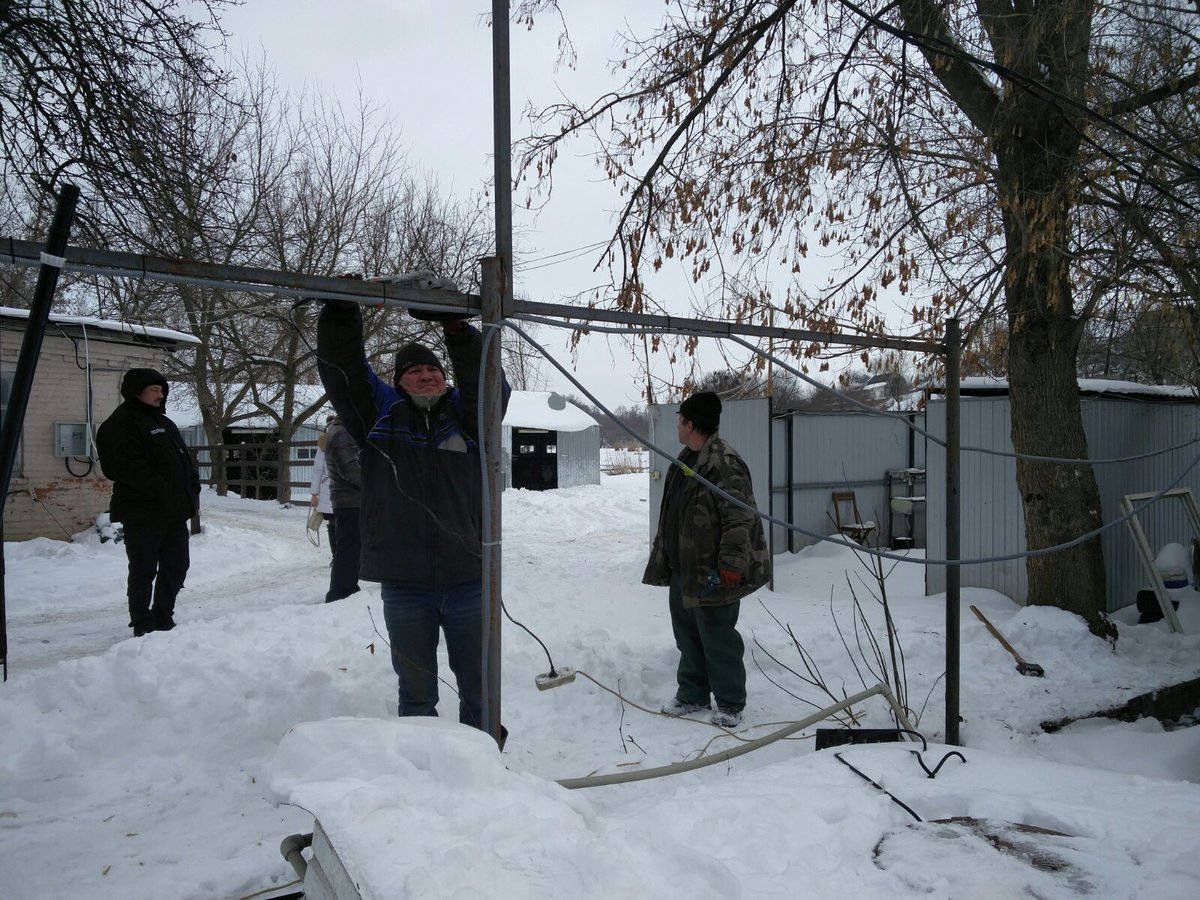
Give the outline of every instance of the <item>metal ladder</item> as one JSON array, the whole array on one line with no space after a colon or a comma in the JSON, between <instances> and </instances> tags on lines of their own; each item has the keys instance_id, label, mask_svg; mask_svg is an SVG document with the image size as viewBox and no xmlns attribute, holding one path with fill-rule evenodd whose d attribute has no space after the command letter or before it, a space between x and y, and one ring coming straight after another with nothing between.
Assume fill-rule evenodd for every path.
<instances>
[{"instance_id":1,"label":"metal ladder","mask_svg":"<svg viewBox=\"0 0 1200 900\"><path fill-rule=\"evenodd\" d=\"M1157 496L1157 492L1126 494L1121 498L1120 505L1139 556L1148 575L1165 618L1173 633L1182 633L1182 628L1162 578L1154 563L1154 555L1140 522L1133 511L1134 504L1152 499ZM1200 511L1190 488L1173 488L1162 493L1160 499L1177 498L1184 504L1195 538L1200 540ZM1193 573L1194 578L1200 573Z\"/></svg>"}]
</instances>

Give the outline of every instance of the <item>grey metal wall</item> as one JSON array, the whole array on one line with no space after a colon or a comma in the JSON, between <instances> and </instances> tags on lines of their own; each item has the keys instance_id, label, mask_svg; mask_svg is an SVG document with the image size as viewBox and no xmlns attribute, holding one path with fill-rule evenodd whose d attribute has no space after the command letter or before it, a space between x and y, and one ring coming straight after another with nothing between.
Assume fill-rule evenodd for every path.
<instances>
[{"instance_id":1,"label":"grey metal wall","mask_svg":"<svg viewBox=\"0 0 1200 900\"><path fill-rule=\"evenodd\" d=\"M1195 439L1200 432L1200 404L1193 402L1167 402L1115 396L1097 396L1082 399L1083 421L1091 458L1099 460L1139 456ZM1015 481L1015 460L965 451L961 455L961 535L963 559L1019 553L1025 549L1022 505ZM1160 490L1175 482L1200 451L1196 445L1138 460L1094 465L1105 523L1120 518L1119 500L1125 494ZM1107 578L1107 610L1112 611L1136 602L1136 591L1148 585L1125 525L1107 531L1102 538ZM1011 452L1008 397L962 397L961 412L961 446L981 446ZM1024 559L962 567L962 585L992 588L1023 604L1028 590ZM1170 541L1187 545L1192 535L1180 500L1162 501L1139 516L1153 551ZM943 523L945 510L944 455L940 447L928 446L929 461L928 504L931 523ZM945 558L944 526L930 524L928 559ZM944 435L945 402L937 399L929 405L930 433ZM927 571L927 593L945 590L944 567L930 567ZM1180 483L1200 499L1200 470L1197 466Z\"/></svg>"},{"instance_id":2,"label":"grey metal wall","mask_svg":"<svg viewBox=\"0 0 1200 900\"><path fill-rule=\"evenodd\" d=\"M774 445L772 491L777 518L787 519L790 492L792 523L818 534L834 533L832 491L854 490L861 519L878 523L880 546L891 546L889 503L887 472L924 467L924 439L912 432L905 419L852 412L794 412L773 422ZM793 532L780 526L773 526L774 551L797 550L815 543L817 539ZM917 547L923 546L924 512L918 504ZM922 425L923 416L917 416L917 425ZM790 473L788 448L790 431Z\"/></svg>"},{"instance_id":3,"label":"grey metal wall","mask_svg":"<svg viewBox=\"0 0 1200 900\"><path fill-rule=\"evenodd\" d=\"M580 431L561 431L557 432L558 484L559 488L600 483L600 430L597 424Z\"/></svg>"},{"instance_id":4,"label":"grey metal wall","mask_svg":"<svg viewBox=\"0 0 1200 900\"><path fill-rule=\"evenodd\" d=\"M749 469L754 489L756 507L765 513L768 509L769 492L770 454L769 402L765 399L723 401L720 435L737 450ZM674 458L682 448L678 441L676 423L678 403L649 406L650 442ZM649 471L650 487L649 495L650 515L648 543L652 543L657 528L664 482L670 463L652 452Z\"/></svg>"},{"instance_id":5,"label":"grey metal wall","mask_svg":"<svg viewBox=\"0 0 1200 900\"><path fill-rule=\"evenodd\" d=\"M960 455L960 542L962 559L975 559L1018 553L1025 545L1021 500L1016 488L1014 459L964 450ZM960 441L962 448L981 447L1012 453L1008 397L991 397L963 397L960 406ZM946 458L943 446L927 442L927 559L945 559ZM961 587L990 587L1022 603L1027 591L1024 562L1003 562L961 567ZM927 407L927 431L943 440L945 435L945 400L932 400ZM945 568L931 565L926 571L927 594L945 591Z\"/></svg>"}]
</instances>

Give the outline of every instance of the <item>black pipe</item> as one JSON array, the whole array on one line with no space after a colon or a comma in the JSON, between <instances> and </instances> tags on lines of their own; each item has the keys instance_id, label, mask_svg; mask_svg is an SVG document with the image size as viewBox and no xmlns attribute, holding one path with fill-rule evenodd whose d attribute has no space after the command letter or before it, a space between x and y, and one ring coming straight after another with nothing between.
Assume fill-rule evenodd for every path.
<instances>
[{"instance_id":1,"label":"black pipe","mask_svg":"<svg viewBox=\"0 0 1200 900\"><path fill-rule=\"evenodd\" d=\"M960 528L960 357L961 351L959 321L952 317L946 321L946 473L945 523L946 559L946 686L946 725L945 744L960 745L960 599L961 571L958 561L961 557Z\"/></svg>"},{"instance_id":2,"label":"black pipe","mask_svg":"<svg viewBox=\"0 0 1200 900\"><path fill-rule=\"evenodd\" d=\"M70 230L79 196L79 188L68 183L63 187L49 232L45 251L40 255L41 263L20 353L15 371L8 404L0 430L0 666L3 670L3 680L7 681L7 631L4 583L5 573L3 550L3 521L16 454L42 343L58 279L62 269Z\"/></svg>"}]
</instances>

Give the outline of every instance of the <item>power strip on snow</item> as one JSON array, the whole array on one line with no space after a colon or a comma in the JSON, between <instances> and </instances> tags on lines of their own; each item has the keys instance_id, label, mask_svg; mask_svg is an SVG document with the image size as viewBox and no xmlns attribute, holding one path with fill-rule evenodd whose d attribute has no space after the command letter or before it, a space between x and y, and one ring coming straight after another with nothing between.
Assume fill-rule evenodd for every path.
<instances>
[{"instance_id":1,"label":"power strip on snow","mask_svg":"<svg viewBox=\"0 0 1200 900\"><path fill-rule=\"evenodd\" d=\"M576 676L575 670L569 667L558 667L549 673L538 674L535 679L535 684L538 689L543 691L573 682Z\"/></svg>"}]
</instances>

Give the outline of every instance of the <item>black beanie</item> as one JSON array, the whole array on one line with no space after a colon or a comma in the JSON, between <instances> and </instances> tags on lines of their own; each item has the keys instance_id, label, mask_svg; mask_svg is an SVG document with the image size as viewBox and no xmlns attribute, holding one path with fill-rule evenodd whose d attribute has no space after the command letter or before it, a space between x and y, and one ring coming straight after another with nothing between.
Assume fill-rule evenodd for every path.
<instances>
[{"instance_id":1,"label":"black beanie","mask_svg":"<svg viewBox=\"0 0 1200 900\"><path fill-rule=\"evenodd\" d=\"M418 365L428 365L438 368L445 377L445 370L436 355L430 349L419 343L410 343L399 350L396 355L394 381L397 386L403 374L409 369Z\"/></svg>"},{"instance_id":2,"label":"black beanie","mask_svg":"<svg viewBox=\"0 0 1200 900\"><path fill-rule=\"evenodd\" d=\"M706 391L693 394L684 401L679 408L679 414L707 433L715 432L719 427L722 405L719 396L715 393Z\"/></svg>"},{"instance_id":3,"label":"black beanie","mask_svg":"<svg viewBox=\"0 0 1200 900\"><path fill-rule=\"evenodd\" d=\"M127 400L135 399L146 388L155 384L160 385L163 389L164 405L170 389L164 376L154 369L146 368L135 368L127 371L123 377L120 389L121 396Z\"/></svg>"}]
</instances>

